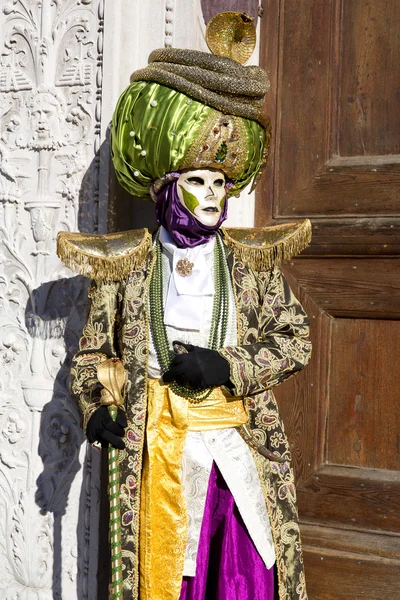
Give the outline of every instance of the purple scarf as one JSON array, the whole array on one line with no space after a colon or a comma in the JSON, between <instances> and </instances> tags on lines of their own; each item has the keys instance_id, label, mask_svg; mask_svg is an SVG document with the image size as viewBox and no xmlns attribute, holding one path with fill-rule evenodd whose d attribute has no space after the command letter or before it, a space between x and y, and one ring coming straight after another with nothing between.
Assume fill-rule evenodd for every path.
<instances>
[{"instance_id":1,"label":"purple scarf","mask_svg":"<svg viewBox=\"0 0 400 600\"><path fill-rule=\"evenodd\" d=\"M176 179L180 176L180 173L171 173L176 178L169 182L163 187L161 191L155 194L156 200L155 212L158 223L165 227L179 248L195 247L208 241L214 236L221 225L227 218L227 199L225 199L224 206L219 219L215 226L207 226L199 222L195 217L181 202L178 196Z\"/></svg>"}]
</instances>

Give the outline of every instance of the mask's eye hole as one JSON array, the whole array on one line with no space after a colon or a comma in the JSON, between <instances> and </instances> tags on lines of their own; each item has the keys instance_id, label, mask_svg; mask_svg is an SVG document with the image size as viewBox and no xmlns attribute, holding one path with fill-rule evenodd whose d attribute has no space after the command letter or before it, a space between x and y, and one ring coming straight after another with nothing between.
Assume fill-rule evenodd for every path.
<instances>
[{"instance_id":1,"label":"mask's eye hole","mask_svg":"<svg viewBox=\"0 0 400 600\"><path fill-rule=\"evenodd\" d=\"M200 186L205 184L204 179L200 177L194 176L186 179L186 182L192 185L198 185Z\"/></svg>"},{"instance_id":2,"label":"mask's eye hole","mask_svg":"<svg viewBox=\"0 0 400 600\"><path fill-rule=\"evenodd\" d=\"M220 178L219 178L215 180L214 181L214 186L219 187L223 187L225 183L224 179Z\"/></svg>"}]
</instances>

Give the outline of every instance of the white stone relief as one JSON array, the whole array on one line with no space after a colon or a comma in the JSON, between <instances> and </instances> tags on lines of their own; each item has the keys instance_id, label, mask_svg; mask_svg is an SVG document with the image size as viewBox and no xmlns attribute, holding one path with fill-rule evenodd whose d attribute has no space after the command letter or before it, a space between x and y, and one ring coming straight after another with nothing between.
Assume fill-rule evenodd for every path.
<instances>
[{"instance_id":1,"label":"white stone relief","mask_svg":"<svg viewBox=\"0 0 400 600\"><path fill-rule=\"evenodd\" d=\"M82 477L76 475L84 460L79 413L69 397L68 387L69 359L76 345L85 314L85 284L82 278L61 279L71 276L55 255L55 239L58 229L97 231L99 161L94 157L100 146L103 22L103 0L11 0L2 4L0 18L0 215L0 588L4 600L44 600L48 598L96 598L94 576L90 574L88 545L90 525L98 500L91 501L90 490L98 483L87 480L81 491ZM96 552L97 534L94 526L91 541ZM85 465L87 474L92 471L90 462Z\"/></svg>"},{"instance_id":2,"label":"white stone relief","mask_svg":"<svg viewBox=\"0 0 400 600\"><path fill-rule=\"evenodd\" d=\"M55 234L59 230L105 231L109 149L103 141L116 99L129 82L129 73L144 66L151 50L166 45L206 50L200 1L172 0L115 0L104 5L104 0L6 0L0 3L0 591L4 600L99 600L96 585L98 524L99 456L89 451L87 462L78 412L68 393L69 361L83 325L86 299L85 279L72 277L55 256ZM106 85L103 87L103 53Z\"/></svg>"}]
</instances>

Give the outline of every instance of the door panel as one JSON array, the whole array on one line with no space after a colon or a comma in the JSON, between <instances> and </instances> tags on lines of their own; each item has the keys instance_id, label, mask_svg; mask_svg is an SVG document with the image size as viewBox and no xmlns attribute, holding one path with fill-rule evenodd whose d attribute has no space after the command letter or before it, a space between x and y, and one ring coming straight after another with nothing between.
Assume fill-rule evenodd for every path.
<instances>
[{"instance_id":1,"label":"door panel","mask_svg":"<svg viewBox=\"0 0 400 600\"><path fill-rule=\"evenodd\" d=\"M272 88L266 103L274 128L272 156L256 200L256 224L278 223L306 216L313 221L313 240L309 248L285 267L285 275L310 316L314 355L306 370L277 388L277 397L288 434L296 472L309 600L384 600L397 597L400 579L400 384L400 136L400 39L398 32L400 5L396 0L267 0L262 21L261 62L269 74Z\"/></svg>"},{"instance_id":2,"label":"door panel","mask_svg":"<svg viewBox=\"0 0 400 600\"><path fill-rule=\"evenodd\" d=\"M400 429L400 362L394 351L391 340L400 340L400 321L373 321L366 319L335 319L331 347L330 406L327 434L326 458L328 462L374 469L398 470L400 462L398 433ZM400 495L396 509L400 509ZM400 510L397 515L400 521Z\"/></svg>"},{"instance_id":3,"label":"door panel","mask_svg":"<svg viewBox=\"0 0 400 600\"><path fill-rule=\"evenodd\" d=\"M393 0L374 0L373 4L360 0L351 0L343 3L339 0L270 2L269 11L278 11L278 29L265 33L272 36L279 49L276 100L272 107L270 97L267 104L272 108L275 124L275 160L280 166L274 170L273 202L274 212L287 217L306 215L378 215L383 216L397 214L400 177L399 134L400 127L399 88L400 69L398 59L399 43L397 25L400 20L400 4ZM264 52L267 70L272 70L268 55ZM363 25L356 26L352 20L362 21ZM381 56L392 57L382 61Z\"/></svg>"},{"instance_id":4,"label":"door panel","mask_svg":"<svg viewBox=\"0 0 400 600\"><path fill-rule=\"evenodd\" d=\"M329 316L337 317L380 319L398 319L400 315L400 285L399 270L400 262L398 258L344 258L339 260L322 258L292 261L289 270L299 284Z\"/></svg>"}]
</instances>

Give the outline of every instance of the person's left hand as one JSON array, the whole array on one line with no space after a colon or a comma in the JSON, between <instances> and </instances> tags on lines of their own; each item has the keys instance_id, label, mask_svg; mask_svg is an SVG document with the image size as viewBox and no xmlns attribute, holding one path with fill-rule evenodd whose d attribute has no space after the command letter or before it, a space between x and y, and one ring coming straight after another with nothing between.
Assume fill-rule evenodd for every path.
<instances>
[{"instance_id":1,"label":"person's left hand","mask_svg":"<svg viewBox=\"0 0 400 600\"><path fill-rule=\"evenodd\" d=\"M163 382L168 383L175 381L184 386L188 386L195 389L203 390L213 386L230 385L230 368L229 364L216 350L212 350L197 346L180 342L172 342L184 347L188 353L178 354L173 358L170 368L163 376Z\"/></svg>"}]
</instances>

